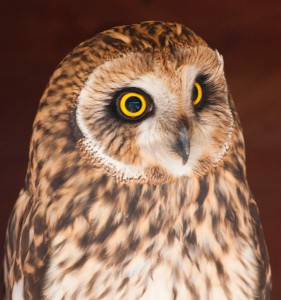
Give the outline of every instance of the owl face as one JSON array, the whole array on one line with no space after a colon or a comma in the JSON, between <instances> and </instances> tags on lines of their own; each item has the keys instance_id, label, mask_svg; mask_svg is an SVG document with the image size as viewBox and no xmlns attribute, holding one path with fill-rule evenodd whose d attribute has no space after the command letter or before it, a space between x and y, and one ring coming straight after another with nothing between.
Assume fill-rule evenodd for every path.
<instances>
[{"instance_id":1,"label":"owl face","mask_svg":"<svg viewBox=\"0 0 281 300\"><path fill-rule=\"evenodd\" d=\"M179 47L171 51L159 50L139 52L129 52L107 60L94 69L80 93L76 111L76 118L78 126L83 136L80 146L87 150L88 157L122 180L143 180L156 181L160 178L168 180L182 176L200 176L221 161L231 142L233 119L229 103L227 87L223 69L223 59L218 53L205 46L190 47Z\"/></svg>"}]
</instances>

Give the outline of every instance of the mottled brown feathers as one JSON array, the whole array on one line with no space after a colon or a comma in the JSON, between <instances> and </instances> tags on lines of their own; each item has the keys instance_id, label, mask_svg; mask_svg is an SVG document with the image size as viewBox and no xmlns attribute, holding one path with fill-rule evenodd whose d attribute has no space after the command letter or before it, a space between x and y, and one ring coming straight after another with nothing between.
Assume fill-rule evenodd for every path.
<instances>
[{"instance_id":1,"label":"mottled brown feathers","mask_svg":"<svg viewBox=\"0 0 281 300\"><path fill-rule=\"evenodd\" d=\"M244 144L240 122L225 80L222 57L189 29L176 23L145 22L138 24L118 27L105 31L82 43L65 58L54 73L41 99L33 127L26 181L10 218L7 231L4 262L6 299L62 299L137 300L160 299L164 300L203 299L269 299L271 280L269 260L256 204L250 192L246 177ZM147 96L151 110L140 120L130 120L121 115L118 106L119 94L131 88ZM202 85L204 98L198 107L192 101L195 81Z\"/></svg>"}]
</instances>

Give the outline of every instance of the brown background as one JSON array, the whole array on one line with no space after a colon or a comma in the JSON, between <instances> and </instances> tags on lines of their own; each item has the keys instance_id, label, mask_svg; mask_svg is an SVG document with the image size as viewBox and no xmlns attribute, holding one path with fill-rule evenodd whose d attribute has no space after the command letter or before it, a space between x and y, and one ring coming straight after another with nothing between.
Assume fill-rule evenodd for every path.
<instances>
[{"instance_id":1,"label":"brown background","mask_svg":"<svg viewBox=\"0 0 281 300\"><path fill-rule=\"evenodd\" d=\"M0 255L3 255L4 234L7 220L24 180L27 163L29 142L32 125L39 99L50 76L61 59L80 42L100 31L115 25L126 24L147 20L177 21L186 25L207 40L212 47L216 48L224 55L226 75L243 124L247 150L248 179L259 206L271 259L273 274L273 291L271 300L281 299L281 198L281 91L281 4L280 0L266 1L210 1L150 0L134 1L116 0L92 1L48 0L34 1L1 1L0 8L0 100L0 131L1 137L0 156Z\"/></svg>"}]
</instances>

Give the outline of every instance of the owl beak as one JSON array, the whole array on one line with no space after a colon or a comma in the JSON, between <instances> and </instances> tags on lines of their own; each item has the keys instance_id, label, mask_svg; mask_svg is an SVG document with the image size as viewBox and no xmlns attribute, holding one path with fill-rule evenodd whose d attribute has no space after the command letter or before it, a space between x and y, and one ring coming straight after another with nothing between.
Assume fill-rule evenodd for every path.
<instances>
[{"instance_id":1,"label":"owl beak","mask_svg":"<svg viewBox=\"0 0 281 300\"><path fill-rule=\"evenodd\" d=\"M178 154L182 159L182 163L184 166L187 162L189 157L190 147L190 143L189 139L188 132L186 125L182 124L178 133L177 137L175 141L172 145L172 149L174 153Z\"/></svg>"}]
</instances>

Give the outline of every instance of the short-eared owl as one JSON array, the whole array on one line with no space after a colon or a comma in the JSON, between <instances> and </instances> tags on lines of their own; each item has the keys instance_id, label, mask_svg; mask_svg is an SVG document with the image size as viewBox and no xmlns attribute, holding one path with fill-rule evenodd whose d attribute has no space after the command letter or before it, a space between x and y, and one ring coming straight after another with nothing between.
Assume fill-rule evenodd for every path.
<instances>
[{"instance_id":1,"label":"short-eared owl","mask_svg":"<svg viewBox=\"0 0 281 300\"><path fill-rule=\"evenodd\" d=\"M270 285L270 267L257 207L246 180L244 145L241 127L225 78L222 56L186 27L174 23L144 22L139 24L118 27L105 31L82 43L64 59L53 74L40 102L33 129L26 180L8 224L4 265L5 289L6 299L52 299L131 300L214 299L269 299Z\"/></svg>"}]
</instances>

